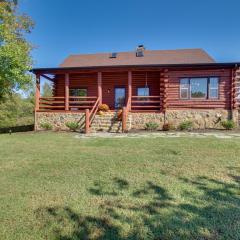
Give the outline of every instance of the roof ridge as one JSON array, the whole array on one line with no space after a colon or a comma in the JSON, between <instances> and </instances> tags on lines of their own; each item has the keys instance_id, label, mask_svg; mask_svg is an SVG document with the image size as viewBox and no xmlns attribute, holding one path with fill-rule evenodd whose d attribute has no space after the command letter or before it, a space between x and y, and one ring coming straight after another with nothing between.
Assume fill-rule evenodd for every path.
<instances>
[{"instance_id":1,"label":"roof ridge","mask_svg":"<svg viewBox=\"0 0 240 240\"><path fill-rule=\"evenodd\" d=\"M199 50L204 52L207 53L205 49L201 48L177 48L175 49L153 49L155 50L149 49L145 49L146 52L152 52L169 51L180 51L195 50ZM121 52L115 51L104 52L88 53L82 53L72 54L68 55L68 57L73 56L77 56L82 55L80 56L87 55L96 55L107 54L116 53L114 52L119 53L135 53L135 50L131 50L133 51L119 51Z\"/></svg>"}]
</instances>

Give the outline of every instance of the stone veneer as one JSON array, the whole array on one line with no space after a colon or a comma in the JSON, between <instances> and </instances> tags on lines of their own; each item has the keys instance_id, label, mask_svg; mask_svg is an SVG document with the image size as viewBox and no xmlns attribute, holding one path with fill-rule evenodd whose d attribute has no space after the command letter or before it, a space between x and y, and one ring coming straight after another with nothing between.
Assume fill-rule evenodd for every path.
<instances>
[{"instance_id":1,"label":"stone veneer","mask_svg":"<svg viewBox=\"0 0 240 240\"><path fill-rule=\"evenodd\" d=\"M164 114L162 113L153 113L139 112L135 112L133 113L129 113L129 116L131 120L131 128L134 129L143 129L145 128L145 124L149 122L154 122L158 124L159 125L159 129L161 129L164 123Z\"/></svg>"},{"instance_id":2,"label":"stone veneer","mask_svg":"<svg viewBox=\"0 0 240 240\"><path fill-rule=\"evenodd\" d=\"M53 113L43 112L36 112L35 117L35 130L44 130L41 128L41 124L44 123L48 123L52 125L53 126L53 130L68 130L67 126L66 128L66 123L69 122L73 122L80 121L80 126L84 123L85 119L85 114L84 112L72 113L57 112Z\"/></svg>"},{"instance_id":3,"label":"stone veneer","mask_svg":"<svg viewBox=\"0 0 240 240\"><path fill-rule=\"evenodd\" d=\"M221 122L222 121L232 118L234 122L238 125L238 111L234 110L231 115L231 111L223 110L167 110L165 114L163 113L129 113L129 117L127 125L128 129L144 129L147 122L155 122L159 124L159 129L162 129L164 122L169 123L176 128L184 121L189 120L193 122L193 128L196 129L212 128L217 129L222 129ZM55 113L37 112L35 116L35 130L42 130L41 123L49 123L53 126L53 130L67 130L66 122L71 122L80 121L80 125L84 126L85 113L64 113L59 112ZM94 127L96 131L101 124L97 121Z\"/></svg>"},{"instance_id":4,"label":"stone veneer","mask_svg":"<svg viewBox=\"0 0 240 240\"><path fill-rule=\"evenodd\" d=\"M155 122L159 124L159 129L161 129L163 125L165 120L166 123L170 123L175 129L184 121L188 121L188 120L193 122L193 129L203 129L207 128L222 129L221 122L222 121L232 118L238 127L238 110L233 111L231 116L231 111L225 110L167 110L165 114L163 113L131 113L131 125L132 129L144 129L146 122Z\"/></svg>"}]
</instances>

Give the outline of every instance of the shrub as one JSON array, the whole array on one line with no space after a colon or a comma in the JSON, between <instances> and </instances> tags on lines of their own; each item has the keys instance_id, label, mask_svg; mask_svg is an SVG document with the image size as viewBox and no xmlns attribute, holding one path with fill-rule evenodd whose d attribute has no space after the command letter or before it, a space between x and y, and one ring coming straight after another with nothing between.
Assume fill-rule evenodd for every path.
<instances>
[{"instance_id":1,"label":"shrub","mask_svg":"<svg viewBox=\"0 0 240 240\"><path fill-rule=\"evenodd\" d=\"M158 124L154 122L149 122L145 124L145 129L151 131L156 130L158 128Z\"/></svg>"},{"instance_id":2,"label":"shrub","mask_svg":"<svg viewBox=\"0 0 240 240\"><path fill-rule=\"evenodd\" d=\"M234 128L235 127L235 123L231 120L227 120L222 122L221 123L221 124L225 129L230 130Z\"/></svg>"},{"instance_id":3,"label":"shrub","mask_svg":"<svg viewBox=\"0 0 240 240\"><path fill-rule=\"evenodd\" d=\"M79 126L79 123L77 122L67 122L65 125L72 131L76 131Z\"/></svg>"},{"instance_id":4,"label":"shrub","mask_svg":"<svg viewBox=\"0 0 240 240\"><path fill-rule=\"evenodd\" d=\"M174 130L175 129L173 125L174 124L169 123L165 123L162 128L163 132L164 131Z\"/></svg>"},{"instance_id":5,"label":"shrub","mask_svg":"<svg viewBox=\"0 0 240 240\"><path fill-rule=\"evenodd\" d=\"M53 128L51 124L46 122L47 123L41 123L40 125L42 129L47 130L52 130L52 128Z\"/></svg>"},{"instance_id":6,"label":"shrub","mask_svg":"<svg viewBox=\"0 0 240 240\"><path fill-rule=\"evenodd\" d=\"M101 104L98 108L99 111L108 112L109 110L109 106L106 104Z\"/></svg>"},{"instance_id":7,"label":"shrub","mask_svg":"<svg viewBox=\"0 0 240 240\"><path fill-rule=\"evenodd\" d=\"M193 123L190 121L185 121L181 123L180 122L179 129L182 130L191 130L193 126Z\"/></svg>"}]
</instances>

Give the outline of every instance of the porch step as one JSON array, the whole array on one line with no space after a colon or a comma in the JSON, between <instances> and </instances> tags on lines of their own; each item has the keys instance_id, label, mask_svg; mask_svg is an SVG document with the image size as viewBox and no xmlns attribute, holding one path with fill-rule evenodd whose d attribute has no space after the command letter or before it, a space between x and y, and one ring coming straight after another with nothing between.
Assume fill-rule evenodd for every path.
<instances>
[{"instance_id":1,"label":"porch step","mask_svg":"<svg viewBox=\"0 0 240 240\"><path fill-rule=\"evenodd\" d=\"M107 132L121 132L122 130L122 121L118 121L116 118L116 112L112 112L102 115L95 115L95 116L91 125L91 131L94 132L100 131ZM130 124L130 122L128 118L127 124Z\"/></svg>"}]
</instances>

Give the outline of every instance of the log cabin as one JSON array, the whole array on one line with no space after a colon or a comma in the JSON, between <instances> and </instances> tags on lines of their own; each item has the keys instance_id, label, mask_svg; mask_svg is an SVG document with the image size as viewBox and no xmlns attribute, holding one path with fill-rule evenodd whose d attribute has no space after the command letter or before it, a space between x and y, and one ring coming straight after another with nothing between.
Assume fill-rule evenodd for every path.
<instances>
[{"instance_id":1,"label":"log cabin","mask_svg":"<svg viewBox=\"0 0 240 240\"><path fill-rule=\"evenodd\" d=\"M238 125L238 115L240 92L240 63L218 63L211 56L201 49L155 50L146 50L143 45L139 45L135 51L78 55L69 55L58 68L36 68L32 70L36 77L35 129L40 130L43 123L51 124L55 130L65 130L67 122L78 122L80 127L87 133L94 131L126 132L132 129L143 129L148 122L156 122L161 130L164 124L171 124L175 129L181 122L191 121L196 129L215 128L221 128L221 122L230 118ZM52 97L42 97L40 93L40 83L42 78L52 82L53 92ZM102 104L106 104L111 108L109 112L103 115L98 115L98 109ZM115 117L118 110L122 110L122 117L120 121Z\"/></svg>"}]
</instances>

